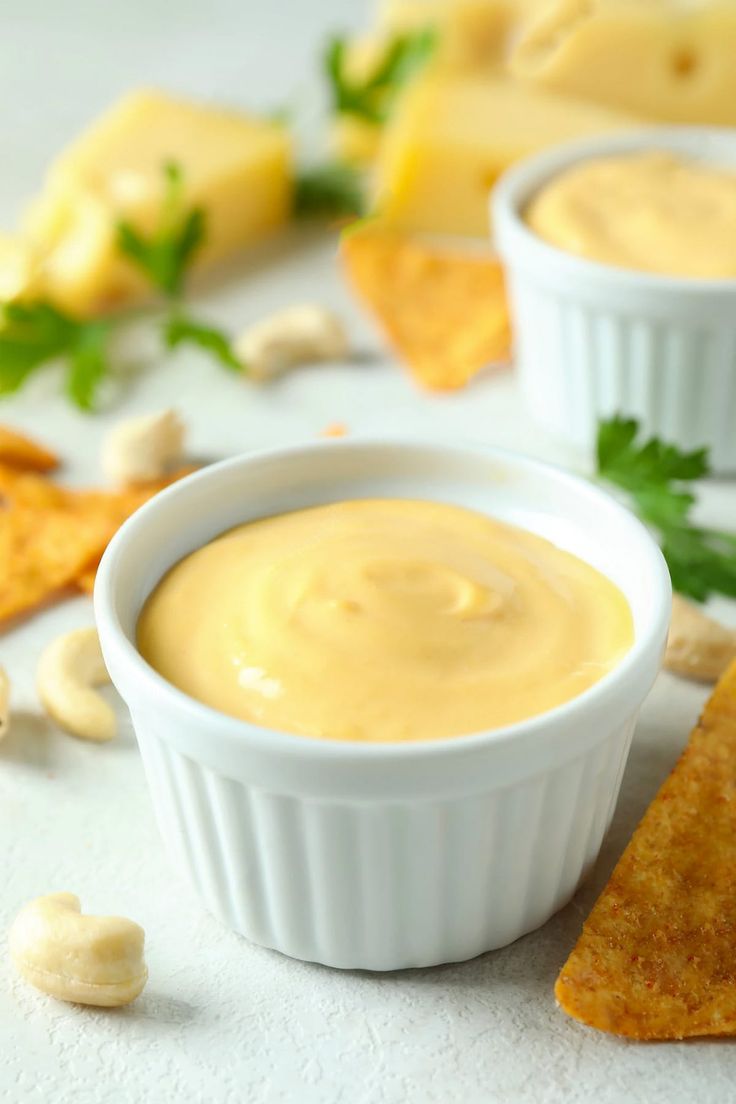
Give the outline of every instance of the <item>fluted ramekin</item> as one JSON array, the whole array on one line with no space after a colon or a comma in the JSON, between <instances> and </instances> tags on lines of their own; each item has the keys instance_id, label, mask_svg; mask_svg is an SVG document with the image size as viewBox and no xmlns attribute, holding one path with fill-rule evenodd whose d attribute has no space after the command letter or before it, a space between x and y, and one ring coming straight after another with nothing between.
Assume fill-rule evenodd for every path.
<instances>
[{"instance_id":1,"label":"fluted ramekin","mask_svg":"<svg viewBox=\"0 0 736 1104\"><path fill-rule=\"evenodd\" d=\"M595 858L612 815L638 709L658 672L669 618L670 581L660 552L640 523L609 497L589 483L534 461L489 449L355 440L253 454L215 465L174 485L136 513L111 542L98 574L94 603L103 651L113 681L130 708L160 829L171 856L193 882L210 911L254 941L300 958L348 968L391 969L460 960L503 945L540 925L567 901ZM532 529L590 561L622 587L635 617L635 644L616 669L580 697L539 717L506 728L452 739L375 745L313 739L267 730L216 712L175 689L146 664L135 647L135 626L144 601L163 574L182 557L237 523L314 504L369 496L429 498L464 505Z\"/></svg>"},{"instance_id":2,"label":"fluted ramekin","mask_svg":"<svg viewBox=\"0 0 736 1104\"><path fill-rule=\"evenodd\" d=\"M736 130L693 127L651 128L568 143L522 161L501 178L492 197L494 236L506 269L514 323L517 363L523 392L535 420L555 435L584 448L593 446L598 420L620 412L637 418L647 434L655 434L688 450L708 444L714 472L736 472L736 280L685 279L618 268L581 258L545 242L525 224L523 216L527 203L546 183L574 164L591 158L648 149L670 151L736 169Z\"/></svg>"}]
</instances>

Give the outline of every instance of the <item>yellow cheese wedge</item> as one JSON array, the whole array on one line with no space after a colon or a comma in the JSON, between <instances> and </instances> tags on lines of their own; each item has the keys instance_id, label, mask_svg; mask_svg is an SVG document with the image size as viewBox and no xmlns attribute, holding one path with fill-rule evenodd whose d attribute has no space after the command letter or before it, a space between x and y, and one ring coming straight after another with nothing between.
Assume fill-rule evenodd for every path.
<instances>
[{"instance_id":1,"label":"yellow cheese wedge","mask_svg":"<svg viewBox=\"0 0 736 1104\"><path fill-rule=\"evenodd\" d=\"M707 0L686 4L663 0L557 0L553 7L525 29L510 61L514 74L548 88L583 97L656 120L736 126L736 4L731 0Z\"/></svg>"},{"instance_id":2,"label":"yellow cheese wedge","mask_svg":"<svg viewBox=\"0 0 736 1104\"><path fill-rule=\"evenodd\" d=\"M547 0L383 0L379 7L378 23L375 32L351 41L348 53L348 72L358 78L365 76L375 65L388 44L395 36L431 27L437 31L437 42L430 65L433 69L462 74L473 71L488 73L495 70L501 72L510 52L510 44ZM359 164L367 164L376 158L382 138L382 127L351 115L342 115L332 123L331 145L336 158Z\"/></svg>"},{"instance_id":3,"label":"yellow cheese wedge","mask_svg":"<svg viewBox=\"0 0 736 1104\"><path fill-rule=\"evenodd\" d=\"M453 70L465 72L470 68L486 70L503 62L510 36L546 0L384 0L379 9L379 27L390 33L398 33L432 25L438 28L439 40L436 59L439 64Z\"/></svg>"},{"instance_id":4,"label":"yellow cheese wedge","mask_svg":"<svg viewBox=\"0 0 736 1104\"><path fill-rule=\"evenodd\" d=\"M0 234L0 303L40 295L40 284L37 258L29 244L18 236Z\"/></svg>"},{"instance_id":5,"label":"yellow cheese wedge","mask_svg":"<svg viewBox=\"0 0 736 1104\"><path fill-rule=\"evenodd\" d=\"M383 130L379 125L352 115L336 115L330 125L330 149L337 160L356 165L370 164L375 158L379 149Z\"/></svg>"},{"instance_id":6,"label":"yellow cheese wedge","mask_svg":"<svg viewBox=\"0 0 736 1104\"><path fill-rule=\"evenodd\" d=\"M288 135L281 126L233 112L209 108L150 91L138 91L125 97L55 160L49 172L45 191L28 209L23 228L28 241L43 257L43 278L47 294L67 310L84 315L113 307L148 290L135 270L119 254L116 244L116 224L123 217L142 231L151 232L158 224L163 196L163 165L168 161L178 162L184 173L183 205L204 207L206 215L206 238L196 263L201 267L221 260L286 222L291 208L291 153Z\"/></svg>"},{"instance_id":7,"label":"yellow cheese wedge","mask_svg":"<svg viewBox=\"0 0 736 1104\"><path fill-rule=\"evenodd\" d=\"M376 175L376 209L390 224L409 230L477 236L486 234L489 227L488 205L491 188L501 173L514 161L544 147L570 139L637 123L631 117L560 95L535 91L504 77L460 76L429 74L410 90L386 133Z\"/></svg>"}]
</instances>

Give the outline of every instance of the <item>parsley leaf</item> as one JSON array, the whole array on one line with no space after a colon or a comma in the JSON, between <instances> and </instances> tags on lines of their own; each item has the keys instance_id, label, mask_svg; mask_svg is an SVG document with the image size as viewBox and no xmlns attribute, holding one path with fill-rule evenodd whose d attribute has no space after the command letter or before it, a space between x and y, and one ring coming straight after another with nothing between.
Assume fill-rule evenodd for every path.
<instances>
[{"instance_id":1,"label":"parsley leaf","mask_svg":"<svg viewBox=\"0 0 736 1104\"><path fill-rule=\"evenodd\" d=\"M182 291L187 268L204 240L206 230L204 210L196 207L187 211L182 208L182 193L183 177L180 165L168 163L164 166L165 192L160 227L147 238L126 220L118 222L118 245L121 252L145 274L154 287L170 297L177 297Z\"/></svg>"},{"instance_id":2,"label":"parsley leaf","mask_svg":"<svg viewBox=\"0 0 736 1104\"><path fill-rule=\"evenodd\" d=\"M54 360L64 358L68 360L67 394L81 409L89 410L93 407L97 386L108 370L105 348L109 324L101 321L82 321L69 316L48 302L41 300L30 302L13 302L5 304L0 309L0 394L7 394L19 389L33 371Z\"/></svg>"},{"instance_id":3,"label":"parsley leaf","mask_svg":"<svg viewBox=\"0 0 736 1104\"><path fill-rule=\"evenodd\" d=\"M199 322L187 315L175 312L166 319L163 330L165 343L168 348L173 349L183 344L193 344L207 351L224 366L234 371L243 372L245 367L235 354L230 339L220 330L210 325Z\"/></svg>"},{"instance_id":4,"label":"parsley leaf","mask_svg":"<svg viewBox=\"0 0 736 1104\"><path fill-rule=\"evenodd\" d=\"M78 323L47 302L38 301L29 303L12 302L3 304L0 310L0 393L7 394L18 390L33 371L48 361L64 355L76 339Z\"/></svg>"},{"instance_id":5,"label":"parsley leaf","mask_svg":"<svg viewBox=\"0 0 736 1104\"><path fill-rule=\"evenodd\" d=\"M243 371L243 365L236 357L226 334L212 326L198 321L185 313L180 303L188 267L204 240L206 229L205 213L201 208L183 209L183 174L180 166L171 162L164 166L165 192L159 229L152 236L145 237L126 221L118 223L118 245L124 255L141 269L153 285L169 300L170 310L163 324L162 332L166 348L173 349L187 343L196 345L211 354L219 363L232 370Z\"/></svg>"},{"instance_id":6,"label":"parsley leaf","mask_svg":"<svg viewBox=\"0 0 736 1104\"><path fill-rule=\"evenodd\" d=\"M107 354L107 345L111 330L111 323L103 320L89 322L80 326L77 339L70 352L66 382L66 391L71 400L82 410L91 411L94 407L98 386L107 374L108 369Z\"/></svg>"},{"instance_id":7,"label":"parsley leaf","mask_svg":"<svg viewBox=\"0 0 736 1104\"><path fill-rule=\"evenodd\" d=\"M425 66L434 52L437 42L437 34L434 28L429 27L396 35L390 40L370 72L360 78L349 74L348 44L345 38L336 35L328 42L323 63L330 90L333 111L338 114L352 115L377 125L384 124L398 95L407 82Z\"/></svg>"},{"instance_id":8,"label":"parsley leaf","mask_svg":"<svg viewBox=\"0 0 736 1104\"><path fill-rule=\"evenodd\" d=\"M17 391L34 371L55 360L65 361L65 391L71 401L84 411L93 410L100 384L109 371L108 345L111 332L126 321L125 315L82 320L66 313L47 300L0 303L0 395ZM188 267L202 243L205 233L205 214L200 208L184 209L183 171L177 164L164 165L165 192L158 229L152 235L144 235L126 221L118 223L118 243L120 251L141 270L155 289L163 293L168 301L168 314L163 327L164 342L170 349L187 342L198 345L231 370L244 371L227 336L215 328L192 319L181 309L180 300Z\"/></svg>"},{"instance_id":9,"label":"parsley leaf","mask_svg":"<svg viewBox=\"0 0 736 1104\"><path fill-rule=\"evenodd\" d=\"M298 217L331 217L347 215L362 215L364 204L361 175L355 167L339 161L332 161L320 164L301 172L296 179L294 199L294 211Z\"/></svg>"},{"instance_id":10,"label":"parsley leaf","mask_svg":"<svg viewBox=\"0 0 736 1104\"><path fill-rule=\"evenodd\" d=\"M736 598L736 534L698 526L692 523L689 516L697 498L691 485L697 480L709 474L708 449L686 452L653 438L643 444L639 442L639 426L635 420L616 416L599 424L597 443L597 465L599 478L627 492L639 517L657 533L669 568L674 589L698 601L704 601L714 592Z\"/></svg>"}]
</instances>

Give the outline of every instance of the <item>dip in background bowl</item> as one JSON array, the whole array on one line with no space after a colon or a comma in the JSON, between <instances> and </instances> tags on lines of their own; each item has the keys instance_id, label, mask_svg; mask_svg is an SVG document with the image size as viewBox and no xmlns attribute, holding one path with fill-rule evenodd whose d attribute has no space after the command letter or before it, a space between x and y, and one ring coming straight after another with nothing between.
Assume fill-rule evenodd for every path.
<instances>
[{"instance_id":1,"label":"dip in background bowl","mask_svg":"<svg viewBox=\"0 0 736 1104\"><path fill-rule=\"evenodd\" d=\"M531 201L551 182L574 166L597 159L657 150L724 169L736 170L736 130L701 127L652 127L565 144L523 161L506 173L493 192L492 204L496 243L505 265L514 325L516 361L526 402L538 423L556 436L590 451L595 443L598 421L618 413L636 417L646 435L656 435L687 450L709 445L713 471L723 474L736 471L736 279L673 276L618 267L581 257L547 242L528 226L525 217Z\"/></svg>"}]
</instances>

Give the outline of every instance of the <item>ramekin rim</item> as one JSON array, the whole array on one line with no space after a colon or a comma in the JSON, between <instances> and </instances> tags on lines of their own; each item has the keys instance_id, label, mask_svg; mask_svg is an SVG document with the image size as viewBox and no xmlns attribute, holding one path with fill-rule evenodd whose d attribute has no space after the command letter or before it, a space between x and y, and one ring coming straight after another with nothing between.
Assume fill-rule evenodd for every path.
<instances>
[{"instance_id":1,"label":"ramekin rim","mask_svg":"<svg viewBox=\"0 0 736 1104\"><path fill-rule=\"evenodd\" d=\"M432 442L421 437L398 436L374 437L356 435L350 439L307 442L258 450L218 461L174 483L137 510L120 528L106 549L98 570L94 593L95 621L107 646L112 647L131 678L141 678L149 684L166 711L183 712L203 726L218 726L218 738L240 751L247 742L265 752L289 757L376 763L381 757L391 761L414 757L426 760L468 754L490 745L504 745L551 728L615 696L637 667L661 652L671 612L671 581L663 555L645 526L611 494L595 484L555 464L491 445ZM419 448L454 454L474 452L541 473L548 473L574 489L612 507L627 532L627 543L633 541L648 560L653 578L659 577L658 599L654 604L644 631L616 666L592 686L569 701L514 724L467 734L432 739L400 742L340 741L300 735L251 724L199 702L174 686L146 662L123 628L115 606L114 581L118 559L125 554L126 545L171 497L186 495L194 486L256 460L332 450L348 451L356 446Z\"/></svg>"},{"instance_id":2,"label":"ramekin rim","mask_svg":"<svg viewBox=\"0 0 736 1104\"><path fill-rule=\"evenodd\" d=\"M607 154L640 148L640 143L667 148L676 139L702 139L706 136L732 143L736 154L736 131L726 127L687 125L636 127L572 140L549 147L516 163L501 176L491 191L490 202L493 213L494 237L499 238L506 233L514 235L514 244L518 243L560 271L596 282L639 289L664 295L682 293L699 298L726 298L736 295L736 277L704 278L671 275L613 265L576 255L546 241L529 228L520 213L521 193L531 187L534 191L572 164Z\"/></svg>"}]
</instances>

